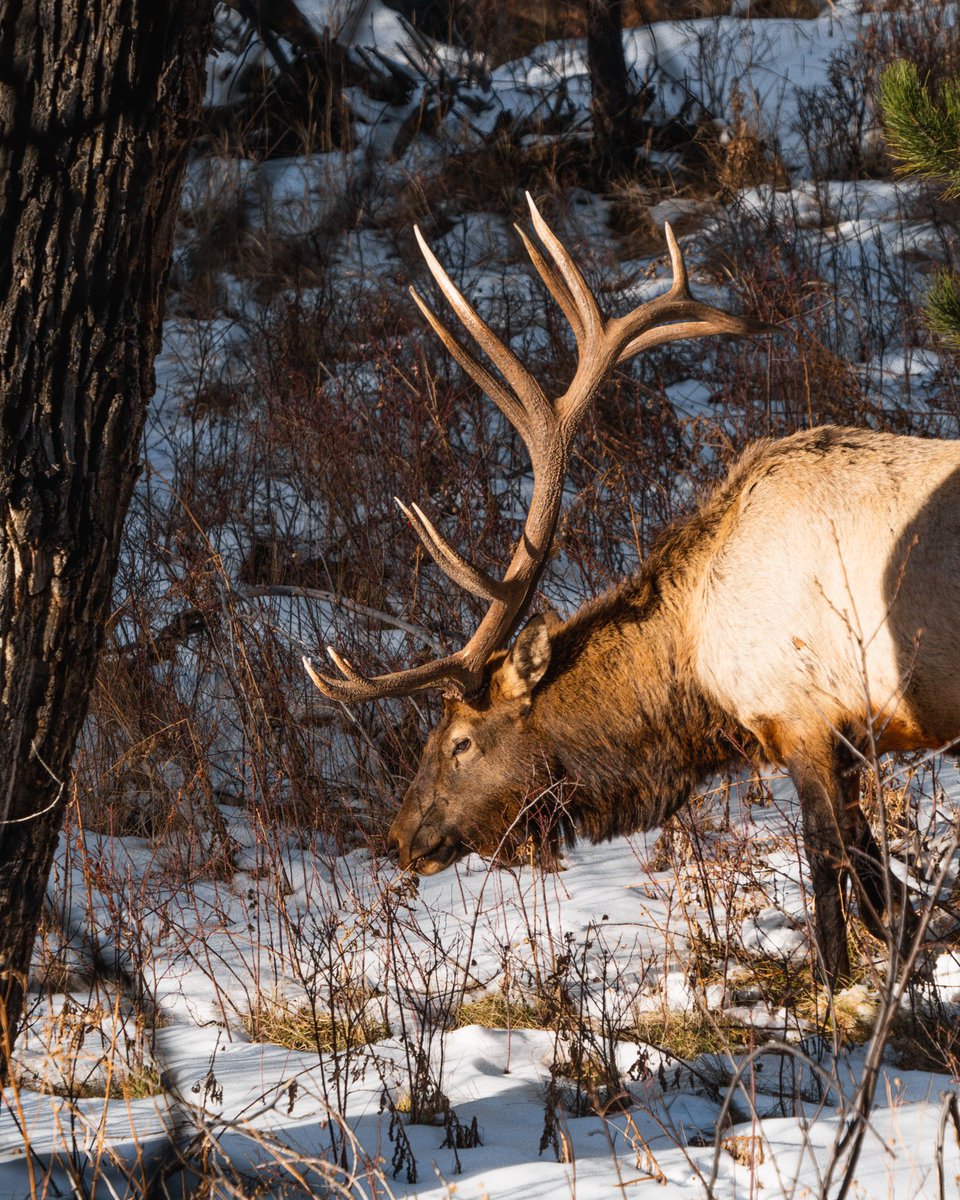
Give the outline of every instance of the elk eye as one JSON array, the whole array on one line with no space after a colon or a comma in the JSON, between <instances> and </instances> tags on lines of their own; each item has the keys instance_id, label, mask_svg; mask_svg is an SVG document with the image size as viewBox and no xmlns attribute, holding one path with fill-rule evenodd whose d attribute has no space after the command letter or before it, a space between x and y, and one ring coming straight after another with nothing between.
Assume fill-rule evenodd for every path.
<instances>
[{"instance_id":1,"label":"elk eye","mask_svg":"<svg viewBox=\"0 0 960 1200\"><path fill-rule=\"evenodd\" d=\"M472 743L470 737L465 737L460 739L453 745L451 753L453 757L455 757L464 753L469 749Z\"/></svg>"}]
</instances>

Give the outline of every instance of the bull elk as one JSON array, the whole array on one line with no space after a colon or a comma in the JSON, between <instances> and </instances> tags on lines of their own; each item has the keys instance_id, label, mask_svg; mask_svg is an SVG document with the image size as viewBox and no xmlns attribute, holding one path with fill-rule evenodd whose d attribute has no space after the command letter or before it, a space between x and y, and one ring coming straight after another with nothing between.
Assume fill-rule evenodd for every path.
<instances>
[{"instance_id":1,"label":"bull elk","mask_svg":"<svg viewBox=\"0 0 960 1200\"><path fill-rule=\"evenodd\" d=\"M523 836L535 800L560 837L599 840L655 827L676 811L707 776L753 757L785 767L796 784L815 903L815 928L821 972L832 985L849 977L844 896L852 883L864 921L883 937L893 892L882 855L859 803L860 755L943 747L960 735L960 445L834 426L752 444L694 513L665 529L640 570L563 621L533 615L509 646L536 589L555 531L572 438L598 388L617 364L644 350L677 339L719 334L758 335L775 329L695 300L676 239L666 226L674 279L669 291L619 318L605 318L575 264L528 197L533 226L546 254L519 231L534 266L572 327L579 355L568 390L553 400L461 295L417 232L430 271L454 312L500 373L496 377L446 327L414 291L414 299L443 344L519 432L531 458L535 483L525 528L502 579L469 563L444 540L421 507L400 505L434 560L459 585L490 603L484 618L462 650L413 669L367 678L330 647L340 678L319 673L305 658L307 672L326 696L346 702L397 697L433 687L444 690L444 716L432 732L388 838L401 867L432 875L470 851L489 854Z\"/></svg>"}]
</instances>

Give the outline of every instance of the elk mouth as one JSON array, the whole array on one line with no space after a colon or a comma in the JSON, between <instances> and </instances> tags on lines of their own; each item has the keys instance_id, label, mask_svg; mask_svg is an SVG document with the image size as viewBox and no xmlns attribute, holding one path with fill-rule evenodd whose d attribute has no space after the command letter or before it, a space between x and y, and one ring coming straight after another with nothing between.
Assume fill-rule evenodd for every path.
<instances>
[{"instance_id":1,"label":"elk mouth","mask_svg":"<svg viewBox=\"0 0 960 1200\"><path fill-rule=\"evenodd\" d=\"M410 869L420 875L429 876L445 870L466 853L467 849L462 842L455 838L445 835L426 851L410 857Z\"/></svg>"}]
</instances>

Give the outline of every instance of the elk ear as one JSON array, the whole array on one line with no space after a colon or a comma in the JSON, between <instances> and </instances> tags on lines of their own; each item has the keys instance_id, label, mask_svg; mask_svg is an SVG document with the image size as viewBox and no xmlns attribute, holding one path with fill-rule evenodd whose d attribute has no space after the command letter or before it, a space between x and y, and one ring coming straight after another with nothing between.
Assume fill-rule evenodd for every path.
<instances>
[{"instance_id":1,"label":"elk ear","mask_svg":"<svg viewBox=\"0 0 960 1200\"><path fill-rule=\"evenodd\" d=\"M549 632L550 624L544 616L538 615L530 619L517 637L499 673L499 683L501 692L505 698L529 701L533 691L542 678L549 664L551 653Z\"/></svg>"}]
</instances>

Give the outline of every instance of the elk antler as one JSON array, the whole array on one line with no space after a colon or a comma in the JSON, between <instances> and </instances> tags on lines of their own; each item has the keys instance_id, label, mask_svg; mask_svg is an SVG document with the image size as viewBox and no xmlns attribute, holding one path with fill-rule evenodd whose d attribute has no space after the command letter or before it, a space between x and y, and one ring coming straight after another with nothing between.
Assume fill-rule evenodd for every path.
<instances>
[{"instance_id":1,"label":"elk antler","mask_svg":"<svg viewBox=\"0 0 960 1200\"><path fill-rule=\"evenodd\" d=\"M534 476L533 496L524 529L503 579L494 578L466 560L445 541L420 507L397 502L434 560L448 576L472 594L489 601L488 611L467 644L456 653L413 668L366 679L331 647L326 649L342 678L320 674L306 657L303 665L318 688L330 698L347 701L395 697L434 687L462 696L478 689L488 657L508 642L524 614L545 566L558 518L571 441L598 388L618 363L660 344L679 339L718 334L760 335L776 332L776 327L730 314L695 299L690 292L684 259L669 224L664 226L674 275L670 290L619 318L605 318L577 266L540 214L528 192L527 198L534 230L550 259L546 258L518 226L518 232L536 270L572 326L578 349L578 365L566 392L550 401L534 378L463 297L415 227L416 238L435 281L459 319L502 376L502 383L451 333L412 287L411 295L450 354L516 428L529 452Z\"/></svg>"}]
</instances>

